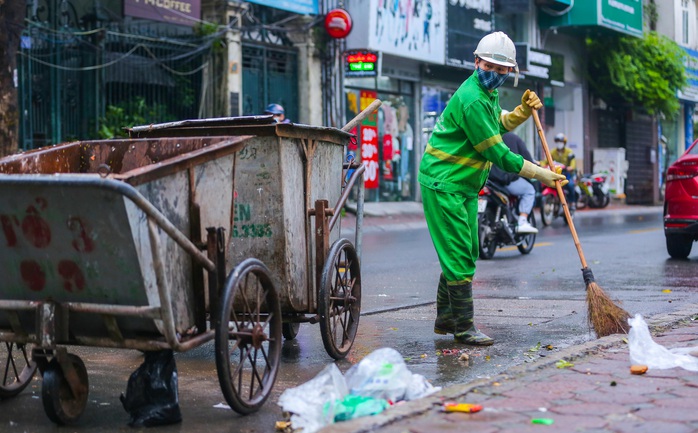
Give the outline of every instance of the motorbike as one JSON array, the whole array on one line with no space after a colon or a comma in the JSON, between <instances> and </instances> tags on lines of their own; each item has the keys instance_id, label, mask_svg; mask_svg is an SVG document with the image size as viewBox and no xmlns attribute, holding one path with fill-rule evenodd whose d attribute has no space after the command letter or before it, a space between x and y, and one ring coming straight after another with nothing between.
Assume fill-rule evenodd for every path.
<instances>
[{"instance_id":1,"label":"motorbike","mask_svg":"<svg viewBox=\"0 0 698 433\"><path fill-rule=\"evenodd\" d=\"M587 207L594 208L605 208L610 202L610 195L607 175L603 173L596 173L594 174L586 174L580 177L577 182L578 192L578 197L577 208L580 209Z\"/></svg>"},{"instance_id":2,"label":"motorbike","mask_svg":"<svg viewBox=\"0 0 698 433\"><path fill-rule=\"evenodd\" d=\"M478 198L478 226L480 259L490 259L494 256L496 249L509 245L515 245L522 254L529 254L533 248L536 237L536 233L516 233L518 214L518 197L510 194L500 185L492 181L488 180L480 192ZM536 228L535 214L531 212L528 216L528 222Z\"/></svg>"},{"instance_id":3,"label":"motorbike","mask_svg":"<svg viewBox=\"0 0 698 433\"><path fill-rule=\"evenodd\" d=\"M562 205L562 202L559 196L556 188L542 185L540 204L540 209L541 219L543 226L550 226L553 222L555 218L560 217L564 220L565 224L568 224ZM566 166L559 164L555 164L562 167L562 174L566 174ZM570 215L574 218L574 212L570 209ZM579 191L576 192L579 196ZM569 200L566 201L569 205Z\"/></svg>"}]
</instances>

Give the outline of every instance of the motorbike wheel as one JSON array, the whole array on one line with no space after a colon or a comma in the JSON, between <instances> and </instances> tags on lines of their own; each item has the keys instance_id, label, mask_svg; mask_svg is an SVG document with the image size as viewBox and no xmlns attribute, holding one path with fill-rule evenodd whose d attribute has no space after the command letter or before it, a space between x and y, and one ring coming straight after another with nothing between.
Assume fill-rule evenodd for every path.
<instances>
[{"instance_id":1,"label":"motorbike wheel","mask_svg":"<svg viewBox=\"0 0 698 433\"><path fill-rule=\"evenodd\" d=\"M496 234L496 221L494 221L494 211L489 207L480 215L478 219L479 255L481 259L489 260L493 257L497 247Z\"/></svg>"},{"instance_id":2,"label":"motorbike wheel","mask_svg":"<svg viewBox=\"0 0 698 433\"><path fill-rule=\"evenodd\" d=\"M551 195L544 195L541 200L541 206L540 210L543 226L549 226L551 225L555 215L555 198Z\"/></svg>"},{"instance_id":3,"label":"motorbike wheel","mask_svg":"<svg viewBox=\"0 0 698 433\"><path fill-rule=\"evenodd\" d=\"M516 238L517 241L521 241L522 242L516 246L521 254L529 254L533 248L535 242L536 236L535 232L530 234L517 235ZM536 227L536 222L535 217L532 211L528 216L527 221L534 227Z\"/></svg>"},{"instance_id":4,"label":"motorbike wheel","mask_svg":"<svg viewBox=\"0 0 698 433\"><path fill-rule=\"evenodd\" d=\"M610 196L599 191L594 193L594 196L592 200L592 204L591 207L594 208L605 208L610 202Z\"/></svg>"}]
</instances>

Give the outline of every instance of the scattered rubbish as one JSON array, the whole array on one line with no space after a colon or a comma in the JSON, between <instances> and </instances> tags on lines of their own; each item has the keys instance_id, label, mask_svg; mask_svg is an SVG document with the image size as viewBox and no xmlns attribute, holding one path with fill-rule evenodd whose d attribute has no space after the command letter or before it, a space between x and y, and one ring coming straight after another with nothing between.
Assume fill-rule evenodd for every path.
<instances>
[{"instance_id":1,"label":"scattered rubbish","mask_svg":"<svg viewBox=\"0 0 698 433\"><path fill-rule=\"evenodd\" d=\"M668 349L652 340L647 323L643 319L641 315L637 314L634 318L628 319L631 328L629 332L629 352L631 364L636 365L645 365L650 369L654 368L659 369L667 369L676 367L680 367L690 371L698 371L698 358L690 355L691 352L698 350L698 347L680 348Z\"/></svg>"},{"instance_id":2,"label":"scattered rubbish","mask_svg":"<svg viewBox=\"0 0 698 433\"><path fill-rule=\"evenodd\" d=\"M474 413L481 411L483 408L483 406L478 404L474 404L451 402L445 402L443 405L443 411L448 412Z\"/></svg>"},{"instance_id":3,"label":"scattered rubbish","mask_svg":"<svg viewBox=\"0 0 698 433\"><path fill-rule=\"evenodd\" d=\"M617 386L617 382L615 381L611 381L610 383L610 387L611 385L612 387Z\"/></svg>"},{"instance_id":4,"label":"scattered rubbish","mask_svg":"<svg viewBox=\"0 0 698 433\"><path fill-rule=\"evenodd\" d=\"M537 345L528 349L528 352L532 352L534 353L539 351L541 347L541 343L539 342L538 341Z\"/></svg>"},{"instance_id":5,"label":"scattered rubbish","mask_svg":"<svg viewBox=\"0 0 698 433\"><path fill-rule=\"evenodd\" d=\"M672 290L668 289L664 289L663 291L662 289L662 293L672 293Z\"/></svg>"},{"instance_id":6,"label":"scattered rubbish","mask_svg":"<svg viewBox=\"0 0 698 433\"><path fill-rule=\"evenodd\" d=\"M442 388L432 386L423 375L410 373L402 357L396 350L389 348L382 348L371 353L349 369L343 377L336 364L329 364L313 379L297 387L285 390L279 398L278 403L284 411L291 414L290 421L295 429L302 428L304 433L312 433L334 422L380 413L392 403L417 399L436 392Z\"/></svg>"},{"instance_id":7,"label":"scattered rubbish","mask_svg":"<svg viewBox=\"0 0 698 433\"><path fill-rule=\"evenodd\" d=\"M461 352L457 349L443 349L441 352L442 355L456 355L460 353Z\"/></svg>"},{"instance_id":8,"label":"scattered rubbish","mask_svg":"<svg viewBox=\"0 0 698 433\"><path fill-rule=\"evenodd\" d=\"M648 368L648 366L644 365L631 365L630 370L631 374L637 375L641 375L647 372Z\"/></svg>"},{"instance_id":9,"label":"scattered rubbish","mask_svg":"<svg viewBox=\"0 0 698 433\"><path fill-rule=\"evenodd\" d=\"M470 359L468 354L467 353L463 353L459 356L458 360L461 361L466 362Z\"/></svg>"},{"instance_id":10,"label":"scattered rubbish","mask_svg":"<svg viewBox=\"0 0 698 433\"><path fill-rule=\"evenodd\" d=\"M574 367L574 364L563 359L562 359L558 361L557 361L555 365L558 369Z\"/></svg>"},{"instance_id":11,"label":"scattered rubbish","mask_svg":"<svg viewBox=\"0 0 698 433\"><path fill-rule=\"evenodd\" d=\"M277 421L275 424L275 430L279 431L283 431L291 427L292 423L289 421Z\"/></svg>"},{"instance_id":12,"label":"scattered rubbish","mask_svg":"<svg viewBox=\"0 0 698 433\"><path fill-rule=\"evenodd\" d=\"M552 425L554 422L554 420L550 418L535 418L531 420L532 425L533 424L544 425Z\"/></svg>"},{"instance_id":13,"label":"scattered rubbish","mask_svg":"<svg viewBox=\"0 0 698 433\"><path fill-rule=\"evenodd\" d=\"M213 408L215 408L226 409L231 410L231 407L227 404L223 403L219 403L213 406Z\"/></svg>"},{"instance_id":14,"label":"scattered rubbish","mask_svg":"<svg viewBox=\"0 0 698 433\"><path fill-rule=\"evenodd\" d=\"M339 422L370 415L374 415L382 412L390 406L387 400L380 398L366 397L359 395L348 394L340 401L336 404L335 409L334 421Z\"/></svg>"},{"instance_id":15,"label":"scattered rubbish","mask_svg":"<svg viewBox=\"0 0 698 433\"><path fill-rule=\"evenodd\" d=\"M129 427L146 427L166 425L182 422L181 414L178 399L178 378L173 349L155 351L147 351L143 362L131 375L128 380L126 394L121 394L120 399L124 409L130 414Z\"/></svg>"}]
</instances>

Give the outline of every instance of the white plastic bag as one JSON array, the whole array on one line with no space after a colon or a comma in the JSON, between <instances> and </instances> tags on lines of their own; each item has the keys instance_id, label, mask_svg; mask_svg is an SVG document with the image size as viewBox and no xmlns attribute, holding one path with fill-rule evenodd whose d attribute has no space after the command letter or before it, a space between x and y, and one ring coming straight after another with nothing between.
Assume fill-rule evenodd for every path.
<instances>
[{"instance_id":1,"label":"white plastic bag","mask_svg":"<svg viewBox=\"0 0 698 433\"><path fill-rule=\"evenodd\" d=\"M412 379L412 373L408 370L400 353L391 348L381 348L368 355L346 372L345 377L350 393L366 397L381 398L394 402L404 400L407 389Z\"/></svg>"},{"instance_id":2,"label":"white plastic bag","mask_svg":"<svg viewBox=\"0 0 698 433\"><path fill-rule=\"evenodd\" d=\"M634 318L627 319L631 327L629 334L629 351L631 363L635 365L645 365L650 369L667 369L676 367L680 367L690 371L698 371L698 358L687 354L693 351L698 351L698 347L686 348L668 349L653 341L649 331L648 326L640 314L636 314Z\"/></svg>"},{"instance_id":3,"label":"white plastic bag","mask_svg":"<svg viewBox=\"0 0 698 433\"><path fill-rule=\"evenodd\" d=\"M291 413L291 422L295 429L302 428L304 433L313 433L325 426L334 422L334 406L337 401L341 401L347 394L347 386L345 380L337 366L333 363L326 367L311 380L297 387L286 389L279 398L278 403L284 411Z\"/></svg>"}]
</instances>

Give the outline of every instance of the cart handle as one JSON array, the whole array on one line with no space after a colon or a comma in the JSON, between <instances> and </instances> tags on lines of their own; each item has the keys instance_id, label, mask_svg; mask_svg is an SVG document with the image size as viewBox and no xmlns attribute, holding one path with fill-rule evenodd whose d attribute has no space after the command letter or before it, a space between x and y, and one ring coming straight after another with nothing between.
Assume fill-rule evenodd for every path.
<instances>
[{"instance_id":1,"label":"cart handle","mask_svg":"<svg viewBox=\"0 0 698 433\"><path fill-rule=\"evenodd\" d=\"M347 132L351 131L354 128L366 117L371 113L376 110L382 105L382 101L376 98L372 103L346 124L341 130Z\"/></svg>"},{"instance_id":2,"label":"cart handle","mask_svg":"<svg viewBox=\"0 0 698 433\"><path fill-rule=\"evenodd\" d=\"M344 205L349 195L354 184L360 175L361 177L365 170L365 165L361 164L355 170L352 174L346 185L342 194L335 206L332 210L332 217L329 222L329 230L331 231L338 219L341 214L339 211Z\"/></svg>"}]
</instances>

